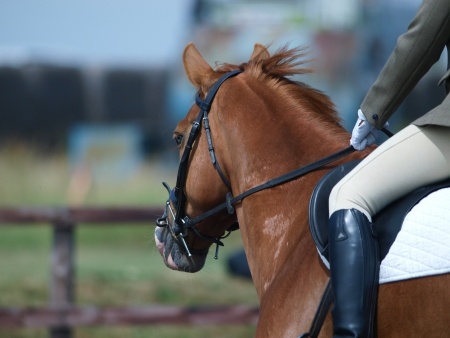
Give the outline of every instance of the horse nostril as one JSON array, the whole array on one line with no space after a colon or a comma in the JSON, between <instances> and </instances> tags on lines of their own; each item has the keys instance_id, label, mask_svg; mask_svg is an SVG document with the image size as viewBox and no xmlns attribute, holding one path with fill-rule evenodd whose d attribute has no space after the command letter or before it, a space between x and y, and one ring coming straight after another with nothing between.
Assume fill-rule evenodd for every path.
<instances>
[{"instance_id":1,"label":"horse nostril","mask_svg":"<svg viewBox=\"0 0 450 338\"><path fill-rule=\"evenodd\" d=\"M156 229L155 232L155 238L157 241L157 245L159 241L160 244L164 243L165 239L163 238L165 237L163 233L163 231L158 231L158 229Z\"/></svg>"}]
</instances>

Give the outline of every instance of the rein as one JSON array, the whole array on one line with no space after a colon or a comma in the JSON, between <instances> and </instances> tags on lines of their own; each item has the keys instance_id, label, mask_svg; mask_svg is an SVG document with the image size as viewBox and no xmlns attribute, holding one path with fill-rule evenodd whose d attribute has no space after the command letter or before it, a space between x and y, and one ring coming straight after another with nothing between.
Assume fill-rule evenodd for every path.
<instances>
[{"instance_id":1,"label":"rein","mask_svg":"<svg viewBox=\"0 0 450 338\"><path fill-rule=\"evenodd\" d=\"M252 188L242 193L235 197L232 197L231 192L227 193L225 202L202 214L194 218L188 220L185 224L186 227L190 227L219 212L227 208L229 214L234 214L234 204L235 204L241 201L245 198L257 192L283 184L312 172L340 159L354 152L355 148L351 145L346 148L323 158L317 161L296 169L292 171L270 180L262 184ZM381 130L389 137L394 136L391 132L385 128Z\"/></svg>"},{"instance_id":2,"label":"rein","mask_svg":"<svg viewBox=\"0 0 450 338\"><path fill-rule=\"evenodd\" d=\"M350 146L342 150L332 154L317 161L299 168L263 183L246 191L235 197L232 197L231 192L227 193L226 202L225 202L206 212L192 219L185 223L186 226L192 226L217 213L227 208L229 214L234 214L234 205L249 196L260 191L274 187L283 184L307 174L348 155L355 151L354 147Z\"/></svg>"}]
</instances>

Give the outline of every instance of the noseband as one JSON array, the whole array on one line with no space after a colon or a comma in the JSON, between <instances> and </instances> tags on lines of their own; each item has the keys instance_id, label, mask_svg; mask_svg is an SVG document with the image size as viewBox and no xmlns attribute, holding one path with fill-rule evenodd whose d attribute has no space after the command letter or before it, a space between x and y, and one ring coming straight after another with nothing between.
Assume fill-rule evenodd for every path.
<instances>
[{"instance_id":1,"label":"noseband","mask_svg":"<svg viewBox=\"0 0 450 338\"><path fill-rule=\"evenodd\" d=\"M223 75L213 86L203 101L197 93L195 101L199 107L200 111L192 126L178 169L177 180L175 188L171 190L167 183L162 182L169 194L169 199L166 203L165 213L156 221L156 225L160 227L167 226L174 240L183 246L188 256L192 256L191 252L199 254L205 254L207 250L202 251L189 249L184 239L190 229L200 238L211 241L216 244L216 252L215 256L216 260L219 246L223 246L222 239L228 236L232 230L238 229L237 222L230 227L227 234L221 237L214 237L201 234L196 225L205 219L226 209L230 215L234 213L234 204L255 193L290 181L320 168L349 154L356 149L351 146L317 161L287 173L248 190L235 197L232 197L230 183L223 173L217 161L212 141L209 124L208 115L213 100L220 87L226 80L239 74L243 70L234 70ZM187 175L189 159L195 139L197 135L202 122L205 129L211 160L219 175L229 191L226 195L225 202L206 212L194 218L190 219L185 213L186 196L184 191ZM168 221L168 216L169 212L173 221L171 225ZM171 206L171 202L177 208L175 213Z\"/></svg>"}]
</instances>

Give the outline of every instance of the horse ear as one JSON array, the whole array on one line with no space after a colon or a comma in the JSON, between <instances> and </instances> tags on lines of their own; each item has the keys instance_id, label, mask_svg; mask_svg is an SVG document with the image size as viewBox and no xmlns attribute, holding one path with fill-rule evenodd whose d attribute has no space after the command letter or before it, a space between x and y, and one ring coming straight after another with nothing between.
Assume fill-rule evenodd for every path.
<instances>
[{"instance_id":1,"label":"horse ear","mask_svg":"<svg viewBox=\"0 0 450 338\"><path fill-rule=\"evenodd\" d=\"M190 43L184 48L183 59L184 68L188 78L193 85L197 88L201 88L204 81L212 76L213 76L214 71L211 66L207 63L193 43Z\"/></svg>"},{"instance_id":2,"label":"horse ear","mask_svg":"<svg viewBox=\"0 0 450 338\"><path fill-rule=\"evenodd\" d=\"M270 57L270 55L266 47L260 44L256 43L254 46L254 49L251 56L250 60L255 61L262 61Z\"/></svg>"}]
</instances>

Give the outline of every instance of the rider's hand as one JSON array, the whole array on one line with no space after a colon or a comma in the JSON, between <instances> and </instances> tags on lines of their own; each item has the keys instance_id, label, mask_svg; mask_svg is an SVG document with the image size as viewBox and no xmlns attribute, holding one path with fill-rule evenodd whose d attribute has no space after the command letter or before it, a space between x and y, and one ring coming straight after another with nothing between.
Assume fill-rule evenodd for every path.
<instances>
[{"instance_id":1,"label":"rider's hand","mask_svg":"<svg viewBox=\"0 0 450 338\"><path fill-rule=\"evenodd\" d=\"M353 129L351 138L349 143L357 150L364 150L368 146L372 144L376 141L379 131L375 127L375 126L369 123L364 115L360 109L358 111L358 118L356 123Z\"/></svg>"}]
</instances>

